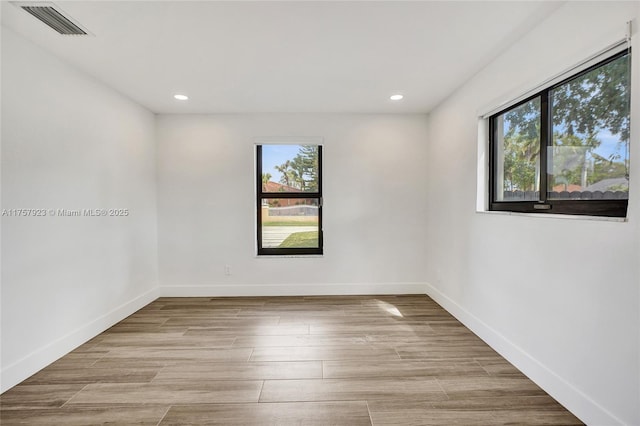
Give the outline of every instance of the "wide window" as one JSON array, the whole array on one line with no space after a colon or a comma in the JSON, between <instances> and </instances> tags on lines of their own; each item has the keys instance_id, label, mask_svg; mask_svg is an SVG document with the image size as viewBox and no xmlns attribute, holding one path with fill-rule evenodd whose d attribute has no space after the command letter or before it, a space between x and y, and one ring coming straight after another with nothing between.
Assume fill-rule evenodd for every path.
<instances>
[{"instance_id":1,"label":"wide window","mask_svg":"<svg viewBox=\"0 0 640 426\"><path fill-rule=\"evenodd\" d=\"M257 182L257 250L259 255L299 255L323 253L322 219L322 146L318 144L261 144L256 146Z\"/></svg>"},{"instance_id":2,"label":"wide window","mask_svg":"<svg viewBox=\"0 0 640 426\"><path fill-rule=\"evenodd\" d=\"M629 189L630 82L630 51L625 50L494 115L489 118L490 143L490 210L622 217L626 217Z\"/></svg>"}]
</instances>

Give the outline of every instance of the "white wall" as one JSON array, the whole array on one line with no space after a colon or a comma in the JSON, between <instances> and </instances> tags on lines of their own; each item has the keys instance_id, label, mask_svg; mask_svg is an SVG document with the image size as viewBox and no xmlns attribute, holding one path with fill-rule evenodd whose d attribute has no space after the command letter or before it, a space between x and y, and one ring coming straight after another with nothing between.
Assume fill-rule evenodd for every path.
<instances>
[{"instance_id":1,"label":"white wall","mask_svg":"<svg viewBox=\"0 0 640 426\"><path fill-rule=\"evenodd\" d=\"M158 117L158 173L159 269L162 294L185 295L267 295L423 292L426 270L424 255L426 250L425 227L427 204L424 185L426 177L426 117L419 115L295 115L263 114L259 115L163 115ZM255 258L255 216L254 139L262 137L296 137L324 137L324 256L311 258ZM224 264L231 265L231 276L224 276Z\"/></svg>"},{"instance_id":2,"label":"white wall","mask_svg":"<svg viewBox=\"0 0 640 426\"><path fill-rule=\"evenodd\" d=\"M2 209L73 209L124 208L130 210L130 217L2 217L2 272L1 299L2 374L1 387L4 391L155 298L157 290L157 237L155 191L155 124L154 115L115 92L77 71L9 30L2 28Z\"/></svg>"},{"instance_id":3,"label":"white wall","mask_svg":"<svg viewBox=\"0 0 640 426\"><path fill-rule=\"evenodd\" d=\"M420 292L429 280L428 292L586 422L593 424L640 424L640 355L639 351L640 201L640 55L634 55L632 162L630 220L625 223L475 213L477 111L502 96L533 85L581 60L623 33L624 21L639 15L637 3L568 3L464 86L430 115L429 128L423 115L267 115L165 116L157 117L3 28L2 32L2 208L129 208L130 218L2 218L2 371L1 390L7 389L160 294L185 295L326 294ZM309 136L325 138L325 256L309 258L255 258L254 137ZM223 275L225 263L233 268L230 276ZM156 229L156 151L158 216ZM545 269L540 268L543 249Z\"/></svg>"},{"instance_id":4,"label":"white wall","mask_svg":"<svg viewBox=\"0 0 640 426\"><path fill-rule=\"evenodd\" d=\"M638 26L638 3L593 2L589 3L567 2L536 29L519 41L432 112L429 119L428 182L425 192L428 196L428 276L430 294L583 420L592 425L640 424L639 283L640 233L640 47L637 29L634 36L632 111L631 187L628 222L597 221L476 213L476 167L478 110L499 99L538 84L593 54L625 34L625 22L635 17Z\"/></svg>"}]
</instances>

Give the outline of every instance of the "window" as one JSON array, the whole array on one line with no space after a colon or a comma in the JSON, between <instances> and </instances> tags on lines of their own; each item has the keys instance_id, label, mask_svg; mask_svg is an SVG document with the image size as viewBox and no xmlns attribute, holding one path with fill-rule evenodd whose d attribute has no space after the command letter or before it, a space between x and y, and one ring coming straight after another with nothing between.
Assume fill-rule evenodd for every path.
<instances>
[{"instance_id":1,"label":"window","mask_svg":"<svg viewBox=\"0 0 640 426\"><path fill-rule=\"evenodd\" d=\"M322 146L318 144L262 144L256 146L257 182L257 255L310 255L323 253L322 217Z\"/></svg>"},{"instance_id":2,"label":"window","mask_svg":"<svg viewBox=\"0 0 640 426\"><path fill-rule=\"evenodd\" d=\"M629 189L630 78L630 50L625 50L494 115L489 118L490 176L490 210L621 217L626 217Z\"/></svg>"}]
</instances>

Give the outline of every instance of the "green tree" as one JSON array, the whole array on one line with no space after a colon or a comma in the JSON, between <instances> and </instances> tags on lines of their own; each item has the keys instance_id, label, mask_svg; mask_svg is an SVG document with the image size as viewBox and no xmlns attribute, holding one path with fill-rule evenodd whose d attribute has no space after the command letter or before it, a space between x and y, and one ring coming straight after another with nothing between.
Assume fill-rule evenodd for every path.
<instances>
[{"instance_id":1,"label":"green tree","mask_svg":"<svg viewBox=\"0 0 640 426\"><path fill-rule=\"evenodd\" d=\"M540 98L535 98L506 113L503 120L505 131L503 140L504 172L504 189L508 191L536 191L537 176L539 172L540 126Z\"/></svg>"},{"instance_id":2,"label":"green tree","mask_svg":"<svg viewBox=\"0 0 640 426\"><path fill-rule=\"evenodd\" d=\"M599 146L601 142L597 138L595 133L583 138L567 133L556 133L554 136L554 143L552 160L553 182L550 183L552 188L559 184L564 184L565 188L569 185L578 185L584 188L593 182L593 164L591 160L592 156L594 155L592 151Z\"/></svg>"},{"instance_id":3,"label":"green tree","mask_svg":"<svg viewBox=\"0 0 640 426\"><path fill-rule=\"evenodd\" d=\"M294 187L295 177L292 171L292 161L288 160L280 166L273 166L277 171L281 173L280 183L290 187Z\"/></svg>"},{"instance_id":4,"label":"green tree","mask_svg":"<svg viewBox=\"0 0 640 426\"><path fill-rule=\"evenodd\" d=\"M269 182L272 177L273 176L269 173L262 173L262 190L265 191L266 191L267 187L267 183Z\"/></svg>"},{"instance_id":5,"label":"green tree","mask_svg":"<svg viewBox=\"0 0 640 426\"><path fill-rule=\"evenodd\" d=\"M570 81L552 90L552 99L554 127L566 128L566 134L593 135L601 129L607 129L614 135L620 135L620 143L628 143L630 134L630 91L629 55L626 55L604 65Z\"/></svg>"},{"instance_id":6,"label":"green tree","mask_svg":"<svg viewBox=\"0 0 640 426\"><path fill-rule=\"evenodd\" d=\"M617 161L594 154L592 154L593 158L593 171L589 179L589 185L602 180L610 178L628 178L628 169L623 162ZM628 187L621 186L618 190L628 191Z\"/></svg>"},{"instance_id":7,"label":"green tree","mask_svg":"<svg viewBox=\"0 0 640 426\"><path fill-rule=\"evenodd\" d=\"M505 190L536 191L536 179L539 167L537 160L539 149L539 144L538 140L522 135L517 134L506 138L504 144L504 179L506 183Z\"/></svg>"},{"instance_id":8,"label":"green tree","mask_svg":"<svg viewBox=\"0 0 640 426\"><path fill-rule=\"evenodd\" d=\"M302 183L302 190L314 192L318 190L318 167L319 147L316 145L302 145L299 150L299 152L294 161L297 165Z\"/></svg>"},{"instance_id":9,"label":"green tree","mask_svg":"<svg viewBox=\"0 0 640 426\"><path fill-rule=\"evenodd\" d=\"M318 165L319 147L316 145L301 145L296 156L292 160L288 160L280 166L274 166L281 174L280 182L288 186L296 188L305 191L309 191L313 192L318 190Z\"/></svg>"}]
</instances>

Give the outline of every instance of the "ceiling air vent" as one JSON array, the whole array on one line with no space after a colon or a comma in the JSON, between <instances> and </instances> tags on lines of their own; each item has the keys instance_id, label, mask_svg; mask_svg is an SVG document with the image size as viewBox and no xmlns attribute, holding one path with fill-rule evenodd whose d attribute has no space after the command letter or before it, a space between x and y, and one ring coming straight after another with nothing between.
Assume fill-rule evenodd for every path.
<instances>
[{"instance_id":1,"label":"ceiling air vent","mask_svg":"<svg viewBox=\"0 0 640 426\"><path fill-rule=\"evenodd\" d=\"M50 3L17 3L18 6L44 23L59 33L65 35L87 35L88 33L66 16L54 5Z\"/></svg>"}]
</instances>

